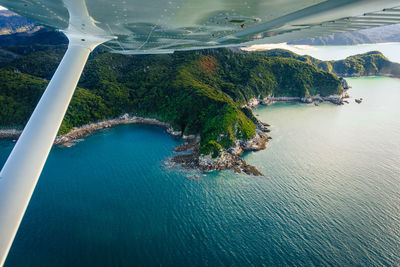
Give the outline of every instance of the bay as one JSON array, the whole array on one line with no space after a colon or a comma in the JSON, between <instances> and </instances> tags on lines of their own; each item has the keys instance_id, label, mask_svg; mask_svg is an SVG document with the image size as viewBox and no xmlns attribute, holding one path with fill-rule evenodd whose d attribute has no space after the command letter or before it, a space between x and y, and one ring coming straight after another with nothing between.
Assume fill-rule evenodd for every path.
<instances>
[{"instance_id":1,"label":"bay","mask_svg":"<svg viewBox=\"0 0 400 267\"><path fill-rule=\"evenodd\" d=\"M348 78L351 88L349 92L353 98L363 97L363 104L357 104L350 98L350 104L342 106L327 104L315 105L278 103L267 107L259 107L255 112L262 121L270 123L272 140L267 150L245 154L244 158L267 175L261 178L235 174L230 171L203 175L198 179L189 178L192 173L162 166L165 160L173 154L173 147L182 142L166 134L161 128L142 125L126 125L102 131L69 148L53 148L7 260L6 266L143 266L256 265L279 266L296 265L301 266L322 265L397 266L400 262L400 80L382 77ZM0 164L4 163L14 143L3 139L0 143Z\"/></svg>"}]
</instances>

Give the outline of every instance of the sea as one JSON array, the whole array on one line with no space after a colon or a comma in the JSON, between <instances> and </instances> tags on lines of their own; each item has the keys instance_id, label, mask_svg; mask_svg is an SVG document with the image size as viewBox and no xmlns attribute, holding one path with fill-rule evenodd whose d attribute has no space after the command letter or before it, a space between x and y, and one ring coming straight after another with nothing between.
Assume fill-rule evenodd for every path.
<instances>
[{"instance_id":1,"label":"sea","mask_svg":"<svg viewBox=\"0 0 400 267\"><path fill-rule=\"evenodd\" d=\"M228 171L201 174L165 164L174 153L172 149L183 141L167 135L162 128L145 125L125 125L100 131L71 147L53 147L6 262L5 267L24 266L400 266L400 80L386 77L347 78L351 86L349 104L338 106L329 103L319 105L294 103L288 104L281 103L257 108L254 112L260 120L271 124L271 140L266 150L244 154L244 158L263 172L266 177L256 177L238 174ZM326 47L314 48L303 53L324 55L323 59L336 59L357 53L361 50L355 46L344 49L340 47ZM11 140L0 140L0 166L4 163L14 144ZM400 47L398 43L387 55L394 58ZM361 104L355 103L354 98L364 98ZM380 50L379 44L370 50Z\"/></svg>"}]
</instances>

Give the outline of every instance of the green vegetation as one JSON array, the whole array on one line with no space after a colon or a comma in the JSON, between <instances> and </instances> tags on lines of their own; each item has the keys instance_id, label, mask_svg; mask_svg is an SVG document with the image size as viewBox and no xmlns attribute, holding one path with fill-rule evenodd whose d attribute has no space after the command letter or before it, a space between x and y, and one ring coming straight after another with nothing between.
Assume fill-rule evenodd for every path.
<instances>
[{"instance_id":1,"label":"green vegetation","mask_svg":"<svg viewBox=\"0 0 400 267\"><path fill-rule=\"evenodd\" d=\"M381 52L373 51L363 54L349 57L344 60L334 61L329 62L332 66L333 72L343 76L372 76L379 75L400 76L400 64L390 62Z\"/></svg>"},{"instance_id":2,"label":"green vegetation","mask_svg":"<svg viewBox=\"0 0 400 267\"><path fill-rule=\"evenodd\" d=\"M11 71L0 69L0 126L20 126L26 123L34 108L47 85L42 79L34 77L33 76L21 73L15 73Z\"/></svg>"},{"instance_id":3,"label":"green vegetation","mask_svg":"<svg viewBox=\"0 0 400 267\"><path fill-rule=\"evenodd\" d=\"M343 77L352 76L376 76L378 75L400 77L400 64L391 62L379 51L373 51L362 54L349 57L343 60L327 61L322 61L307 55L304 56L298 55L292 52L285 50L275 49L277 50L271 50L260 52L258 54L270 57L281 57L295 59L312 65L320 69Z\"/></svg>"},{"instance_id":4,"label":"green vegetation","mask_svg":"<svg viewBox=\"0 0 400 267\"><path fill-rule=\"evenodd\" d=\"M127 56L99 51L90 57L60 130L60 134L66 133L73 127L104 119L117 117L125 113L155 118L169 123L184 134L201 134L201 153L217 156L223 148L230 148L236 139L246 140L254 136L256 127L256 120L249 110L242 108L251 98L263 98L269 95L280 96L304 96L317 94L326 95L341 93L343 89L338 77L319 69L301 59L278 56L266 56L262 54L241 53L227 49L181 52L169 55ZM36 51L9 62L3 62L0 72L0 126L5 127L22 126L27 121L46 85L48 80L54 72L64 49L48 51Z\"/></svg>"}]
</instances>

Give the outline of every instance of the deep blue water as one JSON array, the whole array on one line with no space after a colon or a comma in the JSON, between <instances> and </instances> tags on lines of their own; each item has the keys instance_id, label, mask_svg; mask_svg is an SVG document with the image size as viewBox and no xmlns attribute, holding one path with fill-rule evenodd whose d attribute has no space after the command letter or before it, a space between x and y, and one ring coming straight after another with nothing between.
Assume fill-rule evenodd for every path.
<instances>
[{"instance_id":1,"label":"deep blue water","mask_svg":"<svg viewBox=\"0 0 400 267\"><path fill-rule=\"evenodd\" d=\"M169 266L230 265L237 266L252 265L285 266L289 265L400 266L400 124L400 80L385 78L359 78L348 80L353 87L349 93L355 97L364 97L364 102L358 106L352 98L349 105L339 106L324 104L319 106L299 104L280 104L259 108L256 112L261 120L272 124L272 142L267 150L246 154L245 159L259 167L266 176L261 178L234 174L230 171L207 174L198 179L187 179L188 172L162 167L163 162L172 155L174 146L182 142L169 136L161 128L139 125L127 125L100 132L69 148L53 147L5 266ZM0 144L0 164L4 163L13 143L2 140Z\"/></svg>"}]
</instances>

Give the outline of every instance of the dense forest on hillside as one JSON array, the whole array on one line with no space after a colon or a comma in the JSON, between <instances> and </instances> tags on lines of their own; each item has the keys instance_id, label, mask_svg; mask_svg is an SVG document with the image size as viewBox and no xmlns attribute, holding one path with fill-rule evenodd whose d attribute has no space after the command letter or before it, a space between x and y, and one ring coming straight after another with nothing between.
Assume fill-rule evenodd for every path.
<instances>
[{"instance_id":1,"label":"dense forest on hillside","mask_svg":"<svg viewBox=\"0 0 400 267\"><path fill-rule=\"evenodd\" d=\"M246 140L254 136L256 127L248 112L244 112L243 107L251 98L263 98L269 95L302 97L319 94L325 96L343 93L341 81L334 73L342 76L357 75L400 75L398 64L389 62L380 52L372 52L338 61L321 61L308 56L301 56L285 50L275 50L253 53L232 49L223 49L183 52L166 55L131 56L108 53L99 48L89 59L60 130L60 134L66 133L75 127L105 119L118 117L125 113L155 118L169 123L177 130L185 134L200 134L202 152L207 153L220 146L228 149L236 139ZM57 48L27 49L27 54L19 53L16 59L0 61L0 127L21 127L25 124L54 72L65 51L65 45ZM6 49L18 51L24 50L21 46L13 46Z\"/></svg>"},{"instance_id":2,"label":"dense forest on hillside","mask_svg":"<svg viewBox=\"0 0 400 267\"><path fill-rule=\"evenodd\" d=\"M343 81L336 76L387 75L400 76L399 65L389 62L380 52L373 52L348 58L344 60L326 62L307 56L300 56L285 50L273 50L262 52L250 53L235 49L222 49L187 52L179 52L168 55L129 56L108 53L100 46L90 57L60 129L60 134L66 133L75 127L105 119L118 117L125 113L155 118L168 123L183 134L200 134L202 152L207 153L218 147L230 148L234 140L241 139L246 140L253 136L256 128L254 116L243 106L252 98L263 98L270 95L305 97L318 94L325 96L343 93ZM0 128L9 127L23 128L65 52L67 40L63 34L41 27L33 31L27 27L17 33L0 36ZM8 11L4 11L1 16L19 20L17 25L33 26L26 19Z\"/></svg>"},{"instance_id":3,"label":"dense forest on hillside","mask_svg":"<svg viewBox=\"0 0 400 267\"><path fill-rule=\"evenodd\" d=\"M258 54L270 57L277 57L292 58L312 65L320 69L337 75L341 77L366 76L387 76L400 77L400 64L391 62L379 51L373 51L358 55L350 56L343 60L325 61L320 60L307 55L302 56L286 50L276 49L277 50L272 50L257 52Z\"/></svg>"},{"instance_id":4,"label":"dense forest on hillside","mask_svg":"<svg viewBox=\"0 0 400 267\"><path fill-rule=\"evenodd\" d=\"M339 78L334 75L318 69L307 63L291 58L271 57L257 54L241 53L227 49L182 52L166 55L130 56L106 53L99 51L90 57L60 130L61 134L66 133L73 127L127 113L156 118L169 123L184 134L201 134L202 151L206 153L216 144L228 149L236 139L246 140L253 136L256 128L254 122L242 111L242 107L252 98L262 98L269 95L282 96L304 96L316 94L329 95L341 93L342 89ZM3 64L0 70L0 123L1 127L22 126L26 122L62 56L62 50L36 51Z\"/></svg>"},{"instance_id":5,"label":"dense forest on hillside","mask_svg":"<svg viewBox=\"0 0 400 267\"><path fill-rule=\"evenodd\" d=\"M339 78L329 72L345 75L371 75L398 71L397 64L392 63L377 51L348 58L341 61L324 62L308 56L300 56L285 50L273 50L255 53L250 53L227 49L219 49L189 52L180 52L168 55L128 56L97 51L89 59L60 130L62 135L74 127L108 118L114 118L126 113L156 118L169 123L184 134L201 134L202 152L207 153L217 146L229 148L234 140L241 139L246 140L254 136L256 125L241 108L252 98L263 98L269 95L280 96L296 96L301 97L318 94L325 96L341 93L343 89ZM65 47L60 49L38 50L12 60L1 63L0 74L0 126L5 127L21 127L25 124L62 57Z\"/></svg>"}]
</instances>

